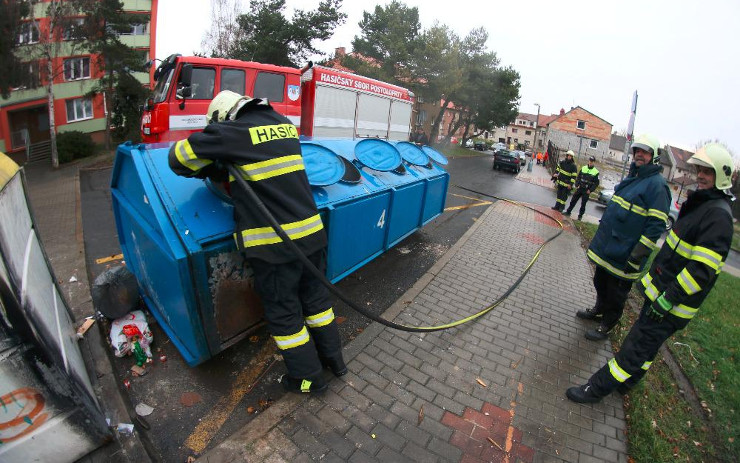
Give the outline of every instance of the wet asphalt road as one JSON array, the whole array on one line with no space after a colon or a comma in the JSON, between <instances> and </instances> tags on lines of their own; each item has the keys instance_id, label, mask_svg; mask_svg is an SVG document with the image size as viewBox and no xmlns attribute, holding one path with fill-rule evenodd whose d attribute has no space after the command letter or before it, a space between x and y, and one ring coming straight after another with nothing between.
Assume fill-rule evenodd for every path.
<instances>
[{"instance_id":1,"label":"wet asphalt road","mask_svg":"<svg viewBox=\"0 0 740 463\"><path fill-rule=\"evenodd\" d=\"M187 457L201 454L245 425L263 408L283 394L276 378L285 372L281 362L273 362L269 349L272 344L264 328L197 367L188 367L167 337L151 318L150 324L154 334L154 361L145 377L132 377L129 371L134 362L132 358L112 359L119 381L129 380L131 385L127 391L132 407L142 402L155 409L146 419L151 429L143 433L143 438L156 458L171 461L185 461ZM451 158L447 169L451 177L446 207L466 205L470 207L446 212L384 254L339 282L337 286L348 295L350 299L380 315L423 275L469 228L488 206L481 203L491 198L471 199L477 195L454 187L458 185L483 193L546 206L554 205L554 191L517 180L512 173L491 170L491 155ZM83 229L88 272L91 282L109 267L120 264L119 260L96 264L97 259L121 253L111 209L110 186L111 168L80 171ZM335 309L344 343L349 342L370 323L339 301ZM587 213L600 217L602 209L589 202ZM269 361L250 366L250 361L266 352ZM230 402L224 401L225 397L237 397Z\"/></svg>"}]
</instances>

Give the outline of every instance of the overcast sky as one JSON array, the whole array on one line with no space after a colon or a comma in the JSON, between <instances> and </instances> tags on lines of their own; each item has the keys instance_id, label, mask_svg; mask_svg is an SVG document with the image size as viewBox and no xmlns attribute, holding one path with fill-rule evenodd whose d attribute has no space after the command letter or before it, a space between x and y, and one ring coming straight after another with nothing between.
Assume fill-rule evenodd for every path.
<instances>
[{"instance_id":1,"label":"overcast sky","mask_svg":"<svg viewBox=\"0 0 740 463\"><path fill-rule=\"evenodd\" d=\"M685 0L531 0L527 2L464 0L406 0L406 5L419 7L422 28L428 28L436 21L448 25L462 37L475 27L485 27L489 34L489 49L496 52L503 66L511 66L521 74L520 111L535 114L539 102L542 114L556 114L562 108L581 106L612 124L615 130L626 130L632 96L637 89L638 99L635 133L650 132L666 143L693 150L700 140L715 139L725 142L736 155L740 152L740 0L705 0L700 2ZM164 58L172 53L190 54L201 49L201 41L210 24L210 2L201 0L160 0L157 36L157 58ZM346 23L335 31L334 37L317 47L330 54L337 47L344 46L350 52L352 38L360 32L358 25L364 10L373 11L372 2L345 1L342 9L348 16ZM310 9L319 4L319 0L287 0L288 10L295 8Z\"/></svg>"}]
</instances>

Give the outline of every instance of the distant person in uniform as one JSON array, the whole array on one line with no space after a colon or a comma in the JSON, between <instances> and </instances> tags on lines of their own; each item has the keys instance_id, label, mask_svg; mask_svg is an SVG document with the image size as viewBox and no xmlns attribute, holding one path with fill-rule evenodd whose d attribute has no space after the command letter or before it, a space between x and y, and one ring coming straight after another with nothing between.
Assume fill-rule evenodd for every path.
<instances>
[{"instance_id":1,"label":"distant person in uniform","mask_svg":"<svg viewBox=\"0 0 740 463\"><path fill-rule=\"evenodd\" d=\"M581 202L579 211L578 220L581 220L585 212L586 204L589 200L589 196L599 185L599 170L594 166L595 160L595 156L589 156L588 165L581 168L576 179L576 191L572 197L568 210L563 214L569 217L580 198Z\"/></svg>"}]
</instances>

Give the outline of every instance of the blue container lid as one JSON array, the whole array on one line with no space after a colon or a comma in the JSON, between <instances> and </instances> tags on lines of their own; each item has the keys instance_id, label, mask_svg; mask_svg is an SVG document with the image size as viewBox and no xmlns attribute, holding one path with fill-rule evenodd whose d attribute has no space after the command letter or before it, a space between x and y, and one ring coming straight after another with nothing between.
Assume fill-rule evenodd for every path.
<instances>
[{"instance_id":1,"label":"blue container lid","mask_svg":"<svg viewBox=\"0 0 740 463\"><path fill-rule=\"evenodd\" d=\"M444 155L440 153L436 150L426 145L421 148L425 154L426 154L436 163L442 165L447 165L448 161Z\"/></svg>"},{"instance_id":2,"label":"blue container lid","mask_svg":"<svg viewBox=\"0 0 740 463\"><path fill-rule=\"evenodd\" d=\"M343 161L332 151L322 146L313 143L301 142L301 146L304 164L309 183L314 186L329 186L339 181L345 174L345 166Z\"/></svg>"},{"instance_id":3,"label":"blue container lid","mask_svg":"<svg viewBox=\"0 0 740 463\"><path fill-rule=\"evenodd\" d=\"M429 164L429 157L422 149L410 142L397 142L396 147L404 160L414 165L425 166Z\"/></svg>"},{"instance_id":4,"label":"blue container lid","mask_svg":"<svg viewBox=\"0 0 740 463\"><path fill-rule=\"evenodd\" d=\"M354 152L356 158L364 165L375 170L382 171L392 171L398 167L402 162L401 154L393 145L383 140L375 139L365 139L356 144Z\"/></svg>"}]
</instances>

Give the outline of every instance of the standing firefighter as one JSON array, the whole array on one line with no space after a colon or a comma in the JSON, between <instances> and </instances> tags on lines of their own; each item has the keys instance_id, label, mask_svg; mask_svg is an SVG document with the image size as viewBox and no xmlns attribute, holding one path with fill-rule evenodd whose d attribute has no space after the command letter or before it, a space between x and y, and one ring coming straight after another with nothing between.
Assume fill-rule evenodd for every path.
<instances>
[{"instance_id":1,"label":"standing firefighter","mask_svg":"<svg viewBox=\"0 0 740 463\"><path fill-rule=\"evenodd\" d=\"M556 182L557 188L557 196L556 205L551 208L554 210L563 211L565 207L566 201L569 193L573 188L577 174L577 168L573 158L575 153L571 150L568 150L566 154L566 158L558 164L556 172L551 179Z\"/></svg>"},{"instance_id":2,"label":"standing firefighter","mask_svg":"<svg viewBox=\"0 0 740 463\"><path fill-rule=\"evenodd\" d=\"M634 161L630 167L630 175L617 185L611 200L607 206L587 253L589 259L596 264L593 280L597 295L595 307L579 311L575 314L582 319L601 320L598 328L586 331L585 337L590 340L602 340L608 338L608 333L617 323L621 317L628 294L633 282L640 277L646 262L652 251L657 248L656 242L664 231L671 198L670 192L665 180L660 174L661 170L658 139L648 135L640 135L632 145Z\"/></svg>"},{"instance_id":3,"label":"standing firefighter","mask_svg":"<svg viewBox=\"0 0 740 463\"><path fill-rule=\"evenodd\" d=\"M586 204L588 202L590 193L594 191L599 185L599 170L594 166L595 160L595 156L590 156L588 162L588 166L583 166L578 174L576 181L576 191L573 196L565 215L570 216L572 211L580 198L581 204L579 211L578 220L581 220L585 212Z\"/></svg>"},{"instance_id":4,"label":"standing firefighter","mask_svg":"<svg viewBox=\"0 0 740 463\"><path fill-rule=\"evenodd\" d=\"M719 144L711 143L701 148L687 162L696 166L699 187L682 206L678 219L655 259L649 271L641 280L645 301L640 314L615 357L593 375L585 385L571 387L566 392L568 399L581 403L594 403L615 390L625 393L644 376L662 344L677 331L683 329L697 313L702 303L714 285L729 252L733 233L733 227L730 203L733 198L729 192L731 186L732 160L728 151Z\"/></svg>"},{"instance_id":5,"label":"standing firefighter","mask_svg":"<svg viewBox=\"0 0 740 463\"><path fill-rule=\"evenodd\" d=\"M275 112L266 100L249 98L230 91L221 91L208 106L209 125L200 133L195 133L173 145L169 153L169 165L176 174L188 177L223 176L224 163L233 163L290 238L319 270L325 270L327 238L306 175L296 128L287 118ZM277 234L234 178L230 178L236 225L235 242L254 272L256 290L260 295L269 329L285 361L288 373L281 381L286 390L296 392L319 392L328 388L322 376L322 364L331 368L335 375L340 376L347 372L341 353L341 342L328 291L304 266Z\"/></svg>"}]
</instances>

